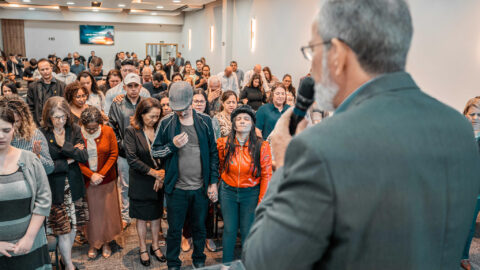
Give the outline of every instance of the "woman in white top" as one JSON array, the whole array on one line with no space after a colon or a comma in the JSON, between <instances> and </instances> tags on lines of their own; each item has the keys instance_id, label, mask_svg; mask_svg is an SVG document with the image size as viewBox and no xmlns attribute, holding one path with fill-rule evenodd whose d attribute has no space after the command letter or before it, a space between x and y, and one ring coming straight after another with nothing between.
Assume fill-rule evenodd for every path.
<instances>
[{"instance_id":1,"label":"woman in white top","mask_svg":"<svg viewBox=\"0 0 480 270\"><path fill-rule=\"evenodd\" d=\"M99 89L97 85L96 81L93 76L89 71L81 71L77 77L77 80L81 83L82 87L88 91L88 98L86 104L93 106L100 110L104 118L104 120L108 120L105 111L105 95Z\"/></svg>"}]
</instances>

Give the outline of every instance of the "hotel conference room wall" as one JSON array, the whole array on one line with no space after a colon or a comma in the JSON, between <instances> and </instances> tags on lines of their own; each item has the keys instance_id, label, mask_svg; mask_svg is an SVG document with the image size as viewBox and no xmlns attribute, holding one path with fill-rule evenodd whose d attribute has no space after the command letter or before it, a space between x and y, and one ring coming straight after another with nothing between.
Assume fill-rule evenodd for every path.
<instances>
[{"instance_id":1,"label":"hotel conference room wall","mask_svg":"<svg viewBox=\"0 0 480 270\"><path fill-rule=\"evenodd\" d=\"M38 58L45 57L49 54L56 52L57 56L64 57L69 52L77 51L83 56L88 57L93 49L99 57L100 55L104 62L104 69L106 72L114 67L114 61L115 53L119 51L135 51L141 59L145 58L145 43L157 43L161 41L168 43L180 43L181 31L181 26L168 26L133 24L115 24L101 23L100 25L108 24L114 26L115 34L115 43L113 46L99 45L81 45L79 35L79 24L96 24L94 23L54 22L43 21L25 21L25 29L26 53L29 58L33 57ZM48 40L53 36L56 40Z\"/></svg>"}]
</instances>

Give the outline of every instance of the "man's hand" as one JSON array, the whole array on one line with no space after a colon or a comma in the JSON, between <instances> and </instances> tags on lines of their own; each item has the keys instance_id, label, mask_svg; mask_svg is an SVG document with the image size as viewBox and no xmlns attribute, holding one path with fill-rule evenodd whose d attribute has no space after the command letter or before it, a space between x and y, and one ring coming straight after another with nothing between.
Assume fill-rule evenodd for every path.
<instances>
[{"instance_id":1,"label":"man's hand","mask_svg":"<svg viewBox=\"0 0 480 270\"><path fill-rule=\"evenodd\" d=\"M187 144L188 140L188 134L184 132L181 133L173 138L173 142L174 144L177 148L181 148Z\"/></svg>"},{"instance_id":2,"label":"man's hand","mask_svg":"<svg viewBox=\"0 0 480 270\"><path fill-rule=\"evenodd\" d=\"M120 94L122 95L117 95L113 100L113 102L118 103L120 103L122 100L123 102L123 100L125 96L124 94Z\"/></svg>"},{"instance_id":3,"label":"man's hand","mask_svg":"<svg viewBox=\"0 0 480 270\"><path fill-rule=\"evenodd\" d=\"M208 95L208 100L210 103L221 95L222 92L221 89L217 89L219 90L212 91L211 90L209 94Z\"/></svg>"},{"instance_id":4,"label":"man's hand","mask_svg":"<svg viewBox=\"0 0 480 270\"><path fill-rule=\"evenodd\" d=\"M218 193L217 184L215 183L216 184L211 184L209 185L207 193L210 200L214 203L218 201Z\"/></svg>"},{"instance_id":5,"label":"man's hand","mask_svg":"<svg viewBox=\"0 0 480 270\"><path fill-rule=\"evenodd\" d=\"M283 114L277 122L274 129L270 135L270 144L273 156L276 164L276 168L280 168L284 165L284 161L286 149L292 138L289 131L289 125L292 113L293 113L293 107L291 107ZM298 134L304 130L307 126L307 121L304 119L298 124L297 129L295 134Z\"/></svg>"}]
</instances>

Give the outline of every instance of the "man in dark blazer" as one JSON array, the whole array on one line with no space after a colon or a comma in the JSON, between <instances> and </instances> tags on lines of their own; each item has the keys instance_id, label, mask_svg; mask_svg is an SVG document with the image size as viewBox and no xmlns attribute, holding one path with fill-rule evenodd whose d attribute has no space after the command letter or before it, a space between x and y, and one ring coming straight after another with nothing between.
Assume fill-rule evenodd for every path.
<instances>
[{"instance_id":1,"label":"man in dark blazer","mask_svg":"<svg viewBox=\"0 0 480 270\"><path fill-rule=\"evenodd\" d=\"M315 80L315 100L322 109L336 110L333 116L291 138L288 132L291 109L280 119L271 137L271 144L277 167L264 200L257 209L255 222L243 249L243 261L248 269L354 269L358 270L387 269L391 270L424 269L459 269L461 255L466 239L480 185L480 160L471 125L460 113L422 92L404 68L413 32L409 9L404 0L322 1L317 20L313 23L312 38L308 46L303 49L305 57L312 61L312 76Z\"/></svg>"},{"instance_id":2,"label":"man in dark blazer","mask_svg":"<svg viewBox=\"0 0 480 270\"><path fill-rule=\"evenodd\" d=\"M163 68L167 76L168 81L169 80L172 80L172 77L174 73L179 72L179 65L178 67L175 63L175 58L173 57L169 59L169 62L164 65L164 68Z\"/></svg>"},{"instance_id":3,"label":"man in dark blazer","mask_svg":"<svg viewBox=\"0 0 480 270\"><path fill-rule=\"evenodd\" d=\"M22 69L24 66L20 59L15 55L14 54L10 54L7 63L7 69L8 73L10 73L14 74L17 79L22 78L23 76L23 69Z\"/></svg>"}]
</instances>

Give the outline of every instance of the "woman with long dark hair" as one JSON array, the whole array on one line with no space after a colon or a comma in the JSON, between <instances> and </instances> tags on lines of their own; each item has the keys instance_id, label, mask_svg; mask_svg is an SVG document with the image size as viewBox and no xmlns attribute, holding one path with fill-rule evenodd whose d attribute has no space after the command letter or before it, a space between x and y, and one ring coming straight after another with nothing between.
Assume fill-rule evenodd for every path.
<instances>
[{"instance_id":1,"label":"woman with long dark hair","mask_svg":"<svg viewBox=\"0 0 480 270\"><path fill-rule=\"evenodd\" d=\"M83 88L85 88L88 92L88 98L86 103L89 105L94 106L101 111L104 112L105 104L105 96L99 89L97 85L96 81L94 77L90 72L86 71L81 71L83 72L80 72L77 78Z\"/></svg>"},{"instance_id":2,"label":"woman with long dark hair","mask_svg":"<svg viewBox=\"0 0 480 270\"><path fill-rule=\"evenodd\" d=\"M150 149L155 136L155 131L158 125L161 113L161 106L159 101L154 98L145 98L138 104L130 125L125 132L125 145L127 161L130 166L129 173L130 184L128 194L130 201L129 214L131 218L137 219L136 226L140 244L140 261L142 265L147 266L151 264L146 245L147 222L151 223L152 241L150 248L150 254L156 257L159 262L165 262L166 260L159 247L159 240L160 222L163 211L163 182L165 174L164 170L160 168L160 161L152 157Z\"/></svg>"},{"instance_id":3,"label":"woman with long dark hair","mask_svg":"<svg viewBox=\"0 0 480 270\"><path fill-rule=\"evenodd\" d=\"M230 90L227 90L222 94L221 99L221 111L214 116L212 120L213 129L214 129L216 139L227 136L230 134L232 127L231 118L231 114L238 104L238 100L237 96L235 92Z\"/></svg>"},{"instance_id":4,"label":"woman with long dark hair","mask_svg":"<svg viewBox=\"0 0 480 270\"><path fill-rule=\"evenodd\" d=\"M262 80L261 76L259 74L255 74L251 77L250 81L242 91L240 94L240 99L243 103L248 105L252 107L255 111L259 109L266 101L266 95L264 91Z\"/></svg>"},{"instance_id":5,"label":"woman with long dark hair","mask_svg":"<svg viewBox=\"0 0 480 270\"><path fill-rule=\"evenodd\" d=\"M258 137L255 132L255 113L251 107L247 105L242 105L234 110L231 115L232 131L227 137L223 137L217 140L217 147L219 155L219 160L221 176L221 182L219 190L219 197L224 221L223 244L223 256L222 261L226 263L234 260L234 252L238 229L240 229L241 239L243 244L248 234L255 217L254 211L257 205L263 198L268 186L272 173L272 161L269 144Z\"/></svg>"}]
</instances>

